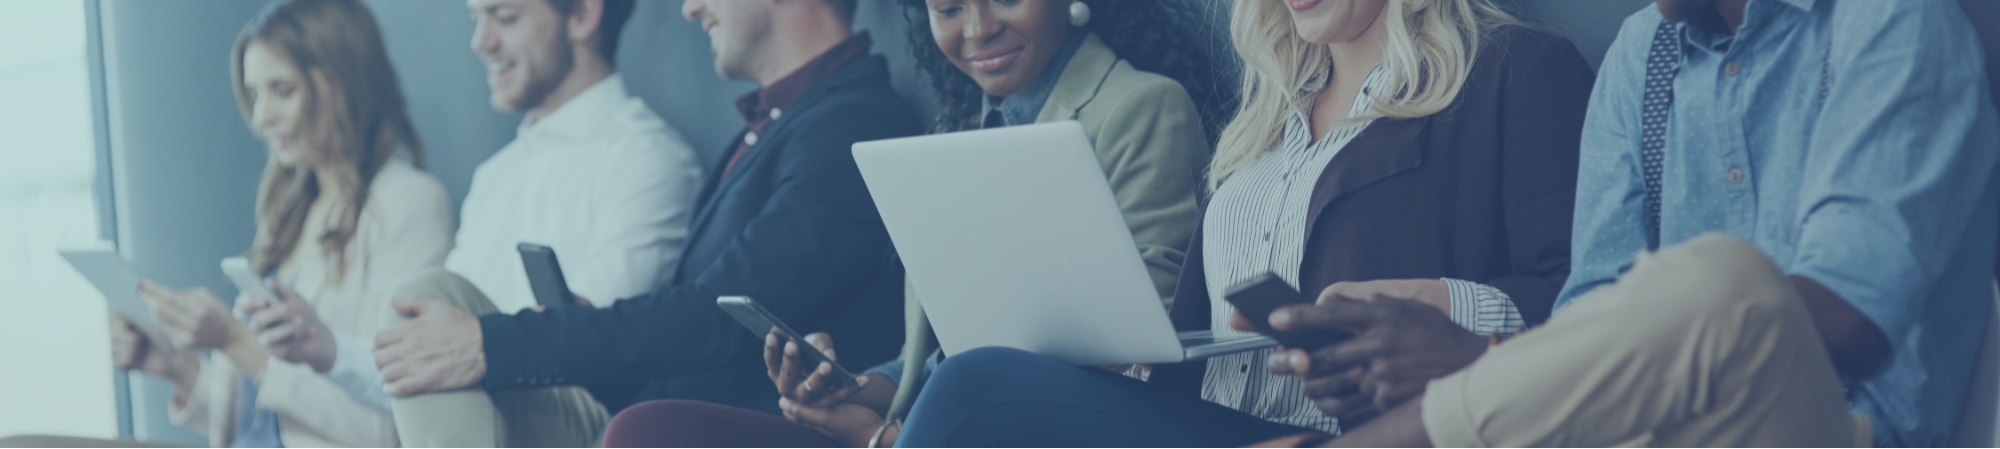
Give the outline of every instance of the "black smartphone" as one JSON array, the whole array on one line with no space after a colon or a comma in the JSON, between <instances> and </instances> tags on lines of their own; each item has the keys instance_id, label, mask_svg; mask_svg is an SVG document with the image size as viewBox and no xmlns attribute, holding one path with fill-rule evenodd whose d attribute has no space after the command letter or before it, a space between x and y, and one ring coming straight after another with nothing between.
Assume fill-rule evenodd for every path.
<instances>
[{"instance_id":1,"label":"black smartphone","mask_svg":"<svg viewBox=\"0 0 2000 449\"><path fill-rule=\"evenodd\" d=\"M857 381L855 376L825 355L803 337L751 298L742 296L724 296L718 298L717 305L755 334L760 341L774 329L783 337L799 345L801 360L807 367L816 367L821 361L828 362L832 367L833 375L831 380L834 386L842 387L854 385Z\"/></svg>"},{"instance_id":2,"label":"black smartphone","mask_svg":"<svg viewBox=\"0 0 2000 449\"><path fill-rule=\"evenodd\" d=\"M567 286L561 267L554 250L548 246L529 243L520 243L517 247L534 297L539 304L551 308L577 304L572 293Z\"/></svg>"},{"instance_id":3,"label":"black smartphone","mask_svg":"<svg viewBox=\"0 0 2000 449\"><path fill-rule=\"evenodd\" d=\"M1225 300L1231 304L1263 334L1270 336L1287 347L1311 349L1340 341L1350 337L1348 333L1335 330L1326 330L1279 332L1273 329L1268 322L1269 317L1276 309L1289 305L1312 302L1275 273L1266 273L1234 285L1225 291Z\"/></svg>"}]
</instances>

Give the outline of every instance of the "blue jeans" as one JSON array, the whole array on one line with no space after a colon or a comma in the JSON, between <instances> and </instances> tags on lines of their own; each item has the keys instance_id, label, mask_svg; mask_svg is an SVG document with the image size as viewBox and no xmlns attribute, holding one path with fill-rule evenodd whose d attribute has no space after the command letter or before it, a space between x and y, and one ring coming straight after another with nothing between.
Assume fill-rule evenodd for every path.
<instances>
[{"instance_id":1,"label":"blue jeans","mask_svg":"<svg viewBox=\"0 0 2000 449\"><path fill-rule=\"evenodd\" d=\"M946 359L924 387L897 441L898 447L1236 447L1312 430L1274 423L1189 395L1168 391L1113 373L1093 368L1073 366L1021 350L989 347L972 350Z\"/></svg>"}]
</instances>

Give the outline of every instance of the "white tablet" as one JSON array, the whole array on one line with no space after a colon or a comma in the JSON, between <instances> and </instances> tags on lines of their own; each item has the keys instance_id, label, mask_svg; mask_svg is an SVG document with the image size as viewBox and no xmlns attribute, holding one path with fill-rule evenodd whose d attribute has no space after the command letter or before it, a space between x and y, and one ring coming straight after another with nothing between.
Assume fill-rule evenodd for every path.
<instances>
[{"instance_id":1,"label":"white tablet","mask_svg":"<svg viewBox=\"0 0 2000 449\"><path fill-rule=\"evenodd\" d=\"M111 311L119 314L138 328L150 332L159 332L161 329L137 293L142 279L126 260L114 250L102 249L77 249L58 251L71 265L102 293Z\"/></svg>"}]
</instances>

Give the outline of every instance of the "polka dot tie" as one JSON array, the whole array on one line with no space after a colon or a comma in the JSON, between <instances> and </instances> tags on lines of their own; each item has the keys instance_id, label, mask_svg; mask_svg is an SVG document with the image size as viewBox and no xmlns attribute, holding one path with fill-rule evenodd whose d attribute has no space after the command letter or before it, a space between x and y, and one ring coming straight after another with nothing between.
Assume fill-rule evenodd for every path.
<instances>
[{"instance_id":1,"label":"polka dot tie","mask_svg":"<svg viewBox=\"0 0 2000 449\"><path fill-rule=\"evenodd\" d=\"M1674 99L1673 84L1680 58L1679 45L1679 24L1664 21L1657 31L1649 55L1642 108L1641 165L1646 192L1646 206L1648 214L1648 248L1657 248L1659 244L1663 166L1667 126Z\"/></svg>"}]
</instances>

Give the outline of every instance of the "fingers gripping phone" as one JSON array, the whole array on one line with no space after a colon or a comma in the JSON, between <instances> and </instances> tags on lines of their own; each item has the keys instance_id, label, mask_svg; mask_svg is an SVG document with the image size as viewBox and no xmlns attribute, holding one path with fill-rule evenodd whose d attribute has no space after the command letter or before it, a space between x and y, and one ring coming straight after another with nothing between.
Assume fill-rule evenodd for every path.
<instances>
[{"instance_id":1,"label":"fingers gripping phone","mask_svg":"<svg viewBox=\"0 0 2000 449\"><path fill-rule=\"evenodd\" d=\"M724 296L717 299L718 306L745 326L761 339L774 329L782 336L792 342L796 343L800 350L801 362L810 367L815 367L821 362L827 362L832 368L832 384L841 387L855 385L857 381L855 376L823 353L815 346L806 341L803 336L795 331L752 299L744 296Z\"/></svg>"},{"instance_id":2,"label":"fingers gripping phone","mask_svg":"<svg viewBox=\"0 0 2000 449\"><path fill-rule=\"evenodd\" d=\"M529 243L520 243L517 247L530 285L531 291L538 304L550 308L577 304L574 296L567 286L565 278L554 250L548 246Z\"/></svg>"},{"instance_id":3,"label":"fingers gripping phone","mask_svg":"<svg viewBox=\"0 0 2000 449\"><path fill-rule=\"evenodd\" d=\"M1268 321L1271 314L1277 309L1287 305L1312 303L1311 301L1275 273L1266 273L1231 286L1226 292L1224 299L1231 304L1263 334L1270 336L1286 346L1296 348L1315 348L1347 339L1352 335L1335 329L1280 332L1272 328Z\"/></svg>"}]
</instances>

